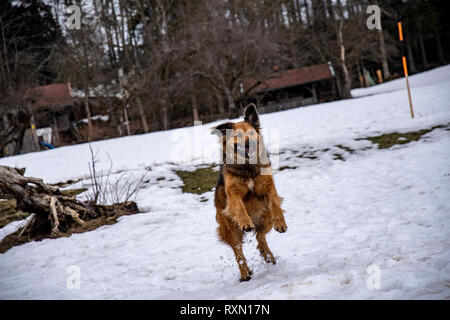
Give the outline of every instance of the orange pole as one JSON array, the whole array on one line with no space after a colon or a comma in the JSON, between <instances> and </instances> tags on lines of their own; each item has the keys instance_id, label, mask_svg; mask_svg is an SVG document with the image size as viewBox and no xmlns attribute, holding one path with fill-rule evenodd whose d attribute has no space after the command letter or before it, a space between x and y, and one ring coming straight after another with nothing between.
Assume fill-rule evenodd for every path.
<instances>
[{"instance_id":1,"label":"orange pole","mask_svg":"<svg viewBox=\"0 0 450 320\"><path fill-rule=\"evenodd\" d=\"M403 55L402 59L403 67L405 76L408 76L408 71L407 66L406 59Z\"/></svg>"},{"instance_id":2,"label":"orange pole","mask_svg":"<svg viewBox=\"0 0 450 320\"><path fill-rule=\"evenodd\" d=\"M402 23L400 22L398 22L398 26L399 34L400 41L403 41L403 36L402 27Z\"/></svg>"},{"instance_id":3,"label":"orange pole","mask_svg":"<svg viewBox=\"0 0 450 320\"><path fill-rule=\"evenodd\" d=\"M409 82L408 75L407 63L405 55L403 53L402 60L403 68L406 82L410 108L411 117L414 118L414 112L413 108L411 95ZM401 22L398 22L399 39L403 46L404 37L403 39L402 24Z\"/></svg>"}]
</instances>

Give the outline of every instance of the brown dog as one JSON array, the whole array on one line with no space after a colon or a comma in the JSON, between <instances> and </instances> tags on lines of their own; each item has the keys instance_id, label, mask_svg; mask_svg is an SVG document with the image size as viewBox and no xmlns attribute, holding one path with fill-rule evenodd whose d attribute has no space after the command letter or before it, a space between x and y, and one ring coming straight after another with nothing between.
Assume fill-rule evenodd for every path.
<instances>
[{"instance_id":1,"label":"brown dog","mask_svg":"<svg viewBox=\"0 0 450 320\"><path fill-rule=\"evenodd\" d=\"M275 264L276 261L266 241L266 235L272 228L281 233L285 232L287 228L281 207L281 199L278 195L274 184L269 161L264 148L260 134L260 121L254 104L246 107L244 121L236 123L228 122L214 128L214 133L219 135L223 146L223 162L215 192L216 219L219 225L218 230L219 239L228 244L233 249L241 275L240 281L247 281L251 279L252 272L247 265L242 249L242 243L244 231L256 231L257 246L265 262Z\"/></svg>"}]
</instances>

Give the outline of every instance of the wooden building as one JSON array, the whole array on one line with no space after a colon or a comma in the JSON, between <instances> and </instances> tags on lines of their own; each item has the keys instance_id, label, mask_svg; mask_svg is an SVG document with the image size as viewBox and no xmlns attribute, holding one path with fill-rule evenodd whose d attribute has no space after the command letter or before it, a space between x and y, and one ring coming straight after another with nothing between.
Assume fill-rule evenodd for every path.
<instances>
[{"instance_id":1,"label":"wooden building","mask_svg":"<svg viewBox=\"0 0 450 320\"><path fill-rule=\"evenodd\" d=\"M55 145L59 145L69 141L78 140L78 135L77 128L73 126L76 121L76 111L74 105L74 100L72 97L72 91L70 83L61 83L31 88L25 91L25 98L29 100L31 104L34 116L36 128L40 129L47 128L51 130L51 141L47 141Z\"/></svg>"},{"instance_id":2,"label":"wooden building","mask_svg":"<svg viewBox=\"0 0 450 320\"><path fill-rule=\"evenodd\" d=\"M329 64L320 64L302 68L279 71L275 68L272 76L252 89L251 93L253 98L246 102L252 102L257 104L261 113L270 112L330 101L339 99L336 80L332 66ZM247 90L255 83L254 79L244 82L244 89Z\"/></svg>"}]
</instances>

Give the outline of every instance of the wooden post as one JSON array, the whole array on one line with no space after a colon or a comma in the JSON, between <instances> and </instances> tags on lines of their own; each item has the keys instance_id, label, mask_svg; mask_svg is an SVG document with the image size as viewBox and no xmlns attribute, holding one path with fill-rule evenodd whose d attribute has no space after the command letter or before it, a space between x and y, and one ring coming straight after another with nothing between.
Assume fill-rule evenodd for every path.
<instances>
[{"instance_id":1,"label":"wooden post","mask_svg":"<svg viewBox=\"0 0 450 320\"><path fill-rule=\"evenodd\" d=\"M34 116L32 115L30 120L31 126L31 135L33 147L32 148L33 150L31 151L39 151L40 149L39 141L38 138L36 130L35 119L34 121Z\"/></svg>"},{"instance_id":2,"label":"wooden post","mask_svg":"<svg viewBox=\"0 0 450 320\"><path fill-rule=\"evenodd\" d=\"M383 83L382 71L379 69L377 69L376 73L378 78L378 82L379 84Z\"/></svg>"},{"instance_id":3,"label":"wooden post","mask_svg":"<svg viewBox=\"0 0 450 320\"><path fill-rule=\"evenodd\" d=\"M404 50L402 50L402 60L405 78L407 86L408 96L409 100L411 117L414 118L414 113L413 108L411 95L409 82L407 64ZM402 48L404 48L404 41L402 29L402 23L398 21L399 38L402 45Z\"/></svg>"}]
</instances>

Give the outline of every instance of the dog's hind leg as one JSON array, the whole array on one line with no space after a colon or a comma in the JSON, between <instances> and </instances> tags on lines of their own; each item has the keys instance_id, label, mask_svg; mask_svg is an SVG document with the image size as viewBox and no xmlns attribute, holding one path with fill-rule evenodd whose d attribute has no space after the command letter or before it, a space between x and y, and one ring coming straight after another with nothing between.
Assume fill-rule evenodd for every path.
<instances>
[{"instance_id":1,"label":"dog's hind leg","mask_svg":"<svg viewBox=\"0 0 450 320\"><path fill-rule=\"evenodd\" d=\"M273 254L268 246L266 239L266 233L264 232L258 232L257 230L256 238L258 243L257 247L260 252L261 255L266 263L269 263L276 264L276 262L275 258Z\"/></svg>"},{"instance_id":2,"label":"dog's hind leg","mask_svg":"<svg viewBox=\"0 0 450 320\"><path fill-rule=\"evenodd\" d=\"M241 276L240 281L249 281L251 278L252 272L248 266L247 265L245 257L243 253L242 246L240 243L233 246L232 247L233 250L237 261Z\"/></svg>"},{"instance_id":3,"label":"dog's hind leg","mask_svg":"<svg viewBox=\"0 0 450 320\"><path fill-rule=\"evenodd\" d=\"M251 279L252 272L247 265L245 257L243 253L242 247L243 233L234 223L230 218L224 216L220 207L217 212L216 218L219 223L218 232L219 239L230 246L234 253L239 269L241 276L240 281L247 281Z\"/></svg>"},{"instance_id":4,"label":"dog's hind leg","mask_svg":"<svg viewBox=\"0 0 450 320\"><path fill-rule=\"evenodd\" d=\"M276 264L276 260L267 243L266 238L266 234L271 230L273 225L272 220L272 216L270 212L266 211L264 215L260 216L259 223L256 224L256 238L258 243L257 247L261 255L266 263Z\"/></svg>"}]
</instances>

